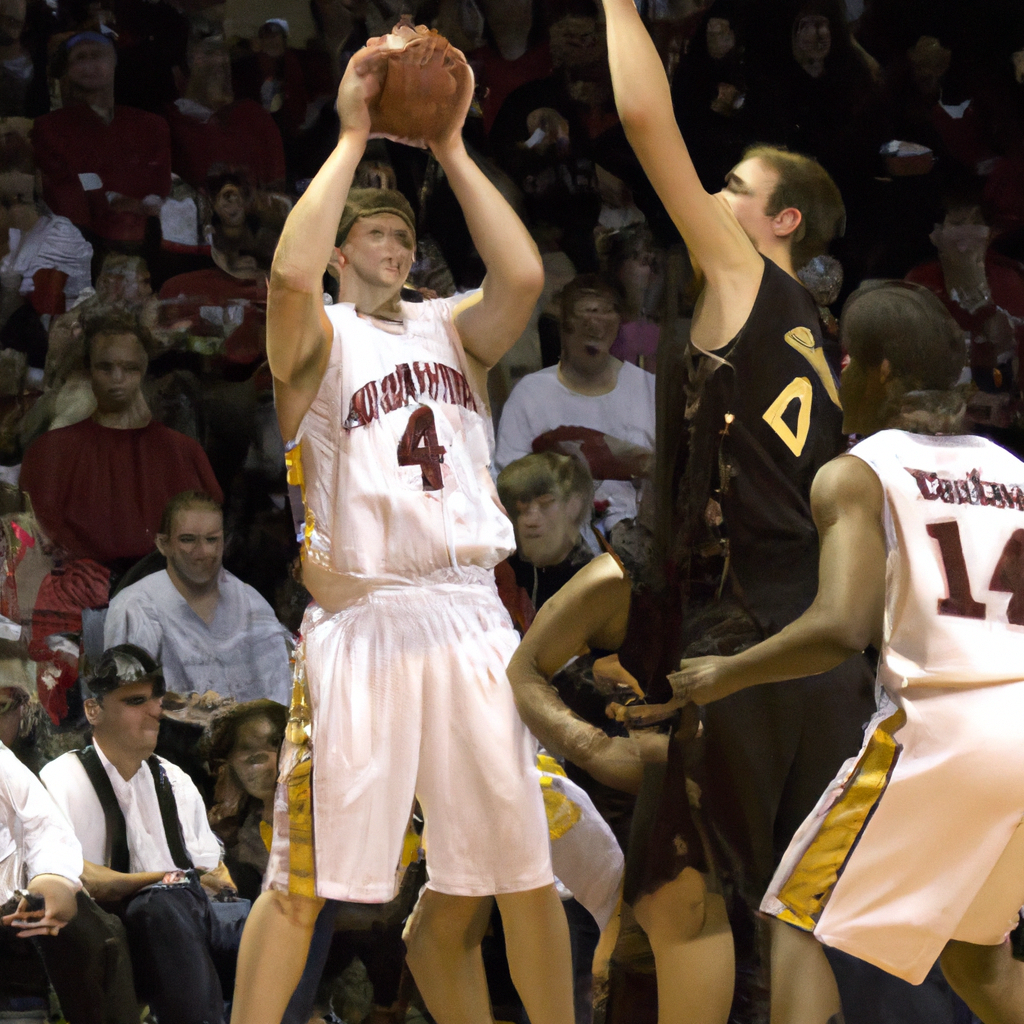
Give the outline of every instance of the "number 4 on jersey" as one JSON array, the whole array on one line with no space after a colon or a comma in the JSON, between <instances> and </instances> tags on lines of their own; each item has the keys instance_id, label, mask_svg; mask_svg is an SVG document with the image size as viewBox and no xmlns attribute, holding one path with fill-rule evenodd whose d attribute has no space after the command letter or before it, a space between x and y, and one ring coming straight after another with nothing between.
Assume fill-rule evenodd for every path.
<instances>
[{"instance_id":1,"label":"number 4 on jersey","mask_svg":"<svg viewBox=\"0 0 1024 1024\"><path fill-rule=\"evenodd\" d=\"M446 449L438 443L433 412L428 406L419 406L411 415L397 450L397 459L400 466L419 465L422 473L423 490L441 490L443 486L441 467Z\"/></svg>"},{"instance_id":2,"label":"number 4 on jersey","mask_svg":"<svg viewBox=\"0 0 1024 1024\"><path fill-rule=\"evenodd\" d=\"M958 523L952 520L926 525L927 532L937 542L947 585L948 597L938 600L938 614L985 620L987 612L986 605L975 600L972 594ZM1008 623L1024 626L1024 528L1014 531L1003 549L989 584L989 591L1012 594L1007 609Z\"/></svg>"}]
</instances>

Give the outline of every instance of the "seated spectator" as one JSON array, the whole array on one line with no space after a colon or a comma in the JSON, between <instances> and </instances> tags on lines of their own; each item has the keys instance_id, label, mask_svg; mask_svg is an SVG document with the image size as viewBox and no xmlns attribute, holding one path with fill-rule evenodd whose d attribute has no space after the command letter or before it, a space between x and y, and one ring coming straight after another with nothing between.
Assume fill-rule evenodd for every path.
<instances>
[{"instance_id":1,"label":"seated spectator","mask_svg":"<svg viewBox=\"0 0 1024 1024\"><path fill-rule=\"evenodd\" d=\"M0 140L0 271L0 346L27 353L29 366L42 370L47 350L47 328L50 316L63 313L91 283L92 248L79 231L67 218L50 214L42 204L36 189L35 164L30 144L19 135L11 133Z\"/></svg>"},{"instance_id":2,"label":"seated spectator","mask_svg":"<svg viewBox=\"0 0 1024 1024\"><path fill-rule=\"evenodd\" d=\"M630 362L651 373L656 373L657 352L660 335L660 307L663 300L664 282L663 251L659 252L650 229L642 225L628 227L613 233L607 238L604 247L608 273L619 282L625 294L624 314L618 335L610 351L613 356L625 362Z\"/></svg>"},{"instance_id":3,"label":"seated spectator","mask_svg":"<svg viewBox=\"0 0 1024 1024\"><path fill-rule=\"evenodd\" d=\"M172 344L210 355L222 355L228 363L248 366L265 358L267 276L280 231L288 211L287 200L262 193L253 196L244 175L230 171L212 175L206 185L213 204L211 218L206 234L215 266L171 277L160 290L162 324L167 325Z\"/></svg>"},{"instance_id":4,"label":"seated spectator","mask_svg":"<svg viewBox=\"0 0 1024 1024\"><path fill-rule=\"evenodd\" d=\"M150 272L146 261L143 257L109 252L103 259L96 281L94 294L85 298L73 308L51 320L47 348L43 386L49 391L59 389L72 380L88 392L88 407L80 419L91 414L95 407L88 373L84 364L83 323L101 311L115 308L134 314L146 325L155 324L157 310L153 298ZM49 424L55 426L69 425L77 419Z\"/></svg>"},{"instance_id":5,"label":"seated spectator","mask_svg":"<svg viewBox=\"0 0 1024 1024\"><path fill-rule=\"evenodd\" d=\"M34 511L48 537L72 558L91 559L108 567L123 569L152 550L163 509L171 496L185 490L201 490L220 501L222 493L203 450L195 441L154 421L141 389L147 365L146 330L129 314L111 312L97 314L84 327L84 359L98 407L90 419L40 435L26 451L19 484L32 498Z\"/></svg>"},{"instance_id":6,"label":"seated spectator","mask_svg":"<svg viewBox=\"0 0 1024 1024\"><path fill-rule=\"evenodd\" d=\"M294 138L306 121L308 98L302 67L298 53L288 47L288 22L282 18L270 18L262 24L251 42L252 52L233 64L233 78L236 95L257 101L274 119L284 138Z\"/></svg>"},{"instance_id":7,"label":"seated spectator","mask_svg":"<svg viewBox=\"0 0 1024 1024\"><path fill-rule=\"evenodd\" d=\"M637 515L639 488L647 474L654 443L655 376L609 355L621 323L622 295L612 282L598 275L581 275L564 288L561 300L562 353L559 363L523 378L512 391L499 422L495 462L498 471L531 452L551 450L584 458L596 483L595 502L601 516L599 527L615 547L614 529L623 523L618 535L627 535Z\"/></svg>"},{"instance_id":8,"label":"seated spectator","mask_svg":"<svg viewBox=\"0 0 1024 1024\"><path fill-rule=\"evenodd\" d=\"M58 52L57 75L64 74L71 94L62 108L35 119L31 137L43 183L43 195L50 209L78 226L90 240L118 248L142 246L148 217L158 216L163 198L170 193L171 150L167 124L160 116L114 103L115 50L108 36L86 30L70 37Z\"/></svg>"},{"instance_id":9,"label":"seated spectator","mask_svg":"<svg viewBox=\"0 0 1024 1024\"><path fill-rule=\"evenodd\" d=\"M225 846L224 860L242 895L254 901L260 893L262 878L268 862L279 749L284 736L288 713L285 707L273 701L262 699L236 705L211 724L207 741L209 770L217 777L214 804L209 813L210 824Z\"/></svg>"},{"instance_id":10,"label":"seated spectator","mask_svg":"<svg viewBox=\"0 0 1024 1024\"><path fill-rule=\"evenodd\" d=\"M982 391L1008 395L1020 393L1020 382L1014 380L1014 366L1024 355L1024 266L990 248L991 231L977 202L962 198L951 201L942 224L936 224L930 238L938 251L938 259L916 266L906 276L906 280L926 286L940 298L959 325L969 335L969 360L972 376Z\"/></svg>"},{"instance_id":11,"label":"seated spectator","mask_svg":"<svg viewBox=\"0 0 1024 1024\"><path fill-rule=\"evenodd\" d=\"M602 208L595 165L600 164L620 177L628 177L621 167L634 169L635 161L623 136L614 108L603 29L589 0L580 0L555 17L549 29L552 75L519 86L506 97L491 127L489 138L497 162L523 192L528 222L535 226L542 223L558 228L561 247L577 268L586 271L598 269L592 229Z\"/></svg>"},{"instance_id":12,"label":"seated spectator","mask_svg":"<svg viewBox=\"0 0 1024 1024\"><path fill-rule=\"evenodd\" d=\"M222 39L210 38L190 41L188 52L188 77L181 76L179 84L182 95L166 112L171 132L174 171L190 184L198 188L203 184L215 163L241 167L253 183L261 187L276 187L285 181L285 161L281 136L272 116L253 100L235 98L232 86L230 60Z\"/></svg>"},{"instance_id":13,"label":"seated spectator","mask_svg":"<svg viewBox=\"0 0 1024 1024\"><path fill-rule=\"evenodd\" d=\"M241 702L268 697L286 706L290 701L291 681L286 628L278 622L270 605L253 589L222 568L224 545L223 513L218 503L204 493L189 490L173 497L165 508L155 545L167 561L167 569L148 575L120 591L111 602L104 625L104 647L130 643L143 648L161 663L167 687L178 693L213 691Z\"/></svg>"},{"instance_id":14,"label":"seated spectator","mask_svg":"<svg viewBox=\"0 0 1024 1024\"><path fill-rule=\"evenodd\" d=\"M0 856L0 1014L18 1017L17 1009L26 1009L24 1000L42 994L45 1001L47 976L57 993L63 1015L72 1024L137 1024L138 1014L122 924L99 908L82 889L83 850L71 827L41 783L9 748L18 734L30 693L20 685L0 685L0 832L5 839ZM37 910L30 905L33 898L43 901Z\"/></svg>"},{"instance_id":15,"label":"seated spectator","mask_svg":"<svg viewBox=\"0 0 1024 1024\"><path fill-rule=\"evenodd\" d=\"M751 71L747 64L748 20L743 0L715 0L701 12L692 38L671 81L671 92L674 112L703 186L712 193L719 189L728 171L740 161L743 151L760 137L759 126L754 122L747 94L751 86Z\"/></svg>"},{"instance_id":16,"label":"seated spectator","mask_svg":"<svg viewBox=\"0 0 1024 1024\"><path fill-rule=\"evenodd\" d=\"M155 755L164 684L160 668L146 652L127 644L107 650L83 688L86 716L92 728L92 743L83 750L67 752L42 768L41 778L80 841L84 858L83 882L96 900L112 905L125 922L137 993L159 1020L219 1024L224 1020L224 994L231 991L230 969L222 979L214 963L233 965L243 921L241 913L230 924L215 911L210 895L234 889L221 857L221 846L208 824L202 798L188 776L175 765Z\"/></svg>"},{"instance_id":17,"label":"seated spectator","mask_svg":"<svg viewBox=\"0 0 1024 1024\"><path fill-rule=\"evenodd\" d=\"M585 463L581 459L549 452L528 455L511 463L498 475L497 490L515 529L517 551L507 560L514 573L519 594L513 619L525 632L536 610L592 558L592 552L581 536L581 530L588 527L593 505L594 485Z\"/></svg>"},{"instance_id":18,"label":"seated spectator","mask_svg":"<svg viewBox=\"0 0 1024 1024\"><path fill-rule=\"evenodd\" d=\"M49 5L27 4L26 0L4 0L0 5L0 118L11 117L33 118L49 109L48 83L45 72L45 48L46 40L56 21L56 10L49 10ZM31 5L31 19L27 17Z\"/></svg>"}]
</instances>

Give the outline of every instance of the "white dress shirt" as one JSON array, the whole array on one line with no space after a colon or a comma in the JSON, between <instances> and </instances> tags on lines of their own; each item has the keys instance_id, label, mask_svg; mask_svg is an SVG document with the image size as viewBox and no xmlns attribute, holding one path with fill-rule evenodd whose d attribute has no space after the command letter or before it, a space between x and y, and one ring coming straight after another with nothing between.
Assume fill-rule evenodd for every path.
<instances>
[{"instance_id":1,"label":"white dress shirt","mask_svg":"<svg viewBox=\"0 0 1024 1024\"><path fill-rule=\"evenodd\" d=\"M15 890L24 886L35 876L41 874L55 874L66 878L79 888L83 865L82 848L74 833L44 787L28 768L19 761L10 749L0 742L0 904L6 902Z\"/></svg>"},{"instance_id":2,"label":"white dress shirt","mask_svg":"<svg viewBox=\"0 0 1024 1024\"><path fill-rule=\"evenodd\" d=\"M149 766L144 762L130 780L125 781L98 745L94 743L101 763L106 771L125 819L131 872L170 871L176 868L167 843L154 782ZM55 802L71 824L81 844L85 860L106 866L106 822L101 803L78 756L72 751L45 765L40 775ZM189 776L174 764L160 758L174 793L185 846L195 866L207 870L215 869L222 857L221 844L209 826L202 797Z\"/></svg>"}]
</instances>

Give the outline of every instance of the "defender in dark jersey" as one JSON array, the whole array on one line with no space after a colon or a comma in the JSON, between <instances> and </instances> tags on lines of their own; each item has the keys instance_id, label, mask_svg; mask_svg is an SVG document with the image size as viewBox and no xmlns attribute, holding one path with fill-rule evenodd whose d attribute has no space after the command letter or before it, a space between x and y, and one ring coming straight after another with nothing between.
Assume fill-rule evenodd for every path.
<instances>
[{"instance_id":1,"label":"defender in dark jersey","mask_svg":"<svg viewBox=\"0 0 1024 1024\"><path fill-rule=\"evenodd\" d=\"M669 699L664 669L683 653L732 653L784 627L813 601L817 578L817 537L808 501L813 474L842 448L841 417L836 381L823 347L816 304L796 278L796 270L826 248L843 223L844 209L837 188L822 167L809 158L766 147L754 148L729 174L722 192L710 196L701 185L677 128L663 66L631 0L603 0L615 101L628 139L687 245L695 270L705 280L694 311L686 399L666 402L665 409L687 411L690 443L680 444L686 426L677 415L658 451L673 513L659 531L679 611L666 616L660 663L651 656L653 637L643 635L648 601L632 600L633 619L619 656L648 686L649 700ZM742 894L756 907L784 845L815 801L819 785L858 749L860 731L872 708L869 666L859 657L836 669L839 679L793 681L716 705L705 720L707 782L702 802L714 833L724 840L727 863ZM685 793L668 784L651 821L647 842L632 842L626 888L657 957L666 962L695 937L672 925L687 918L663 910L680 878L693 871L685 856L654 848L682 831L665 827L665 818L687 815ZM773 937L772 1018L824 1022L840 1011L838 992L822 951L779 930ZM696 1020L668 973L658 970L662 1020ZM678 779L683 772L672 764L680 744L671 743L667 778Z\"/></svg>"}]
</instances>

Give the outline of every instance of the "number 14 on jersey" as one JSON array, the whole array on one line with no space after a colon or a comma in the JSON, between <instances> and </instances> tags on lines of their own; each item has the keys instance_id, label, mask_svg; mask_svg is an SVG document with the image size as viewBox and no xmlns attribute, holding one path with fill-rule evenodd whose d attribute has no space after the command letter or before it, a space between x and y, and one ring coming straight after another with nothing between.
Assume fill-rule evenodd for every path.
<instances>
[{"instance_id":1,"label":"number 14 on jersey","mask_svg":"<svg viewBox=\"0 0 1024 1024\"><path fill-rule=\"evenodd\" d=\"M987 605L974 598L960 535L959 523L954 519L926 525L927 533L937 542L939 557L946 579L948 596L938 600L938 614L983 620L987 617ZM1024 626L1024 529L1017 529L1011 535L1001 553L987 588L991 592L1012 594L1007 609L1007 619L1012 625Z\"/></svg>"}]
</instances>

